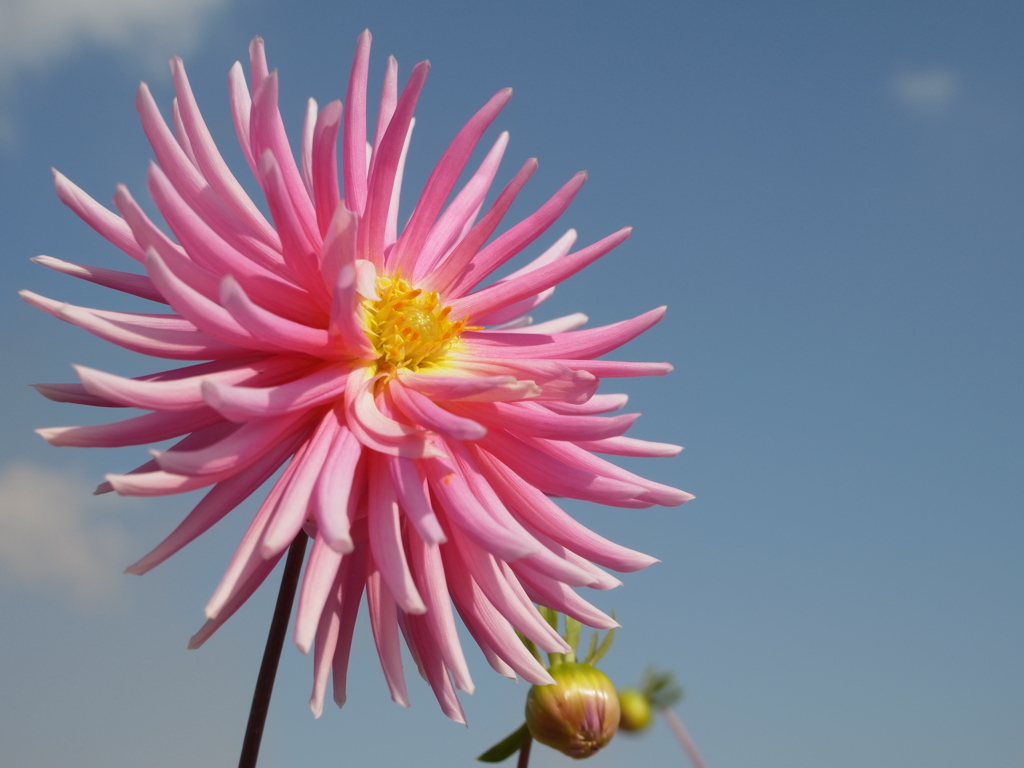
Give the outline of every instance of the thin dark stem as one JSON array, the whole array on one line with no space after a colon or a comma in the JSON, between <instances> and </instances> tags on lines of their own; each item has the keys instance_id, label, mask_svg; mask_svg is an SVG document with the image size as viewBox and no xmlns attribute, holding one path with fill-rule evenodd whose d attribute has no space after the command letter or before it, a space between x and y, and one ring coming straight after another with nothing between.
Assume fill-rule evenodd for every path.
<instances>
[{"instance_id":1,"label":"thin dark stem","mask_svg":"<svg viewBox=\"0 0 1024 768\"><path fill-rule=\"evenodd\" d=\"M239 768L255 768L257 761L279 661L282 650L308 539L307 533L300 531L289 548L283 576L253 697L239 762Z\"/></svg>"},{"instance_id":2,"label":"thin dark stem","mask_svg":"<svg viewBox=\"0 0 1024 768\"><path fill-rule=\"evenodd\" d=\"M666 707L661 710L663 715L695 768L705 768L705 765L693 741L684 725L672 709Z\"/></svg>"},{"instance_id":3,"label":"thin dark stem","mask_svg":"<svg viewBox=\"0 0 1024 768\"><path fill-rule=\"evenodd\" d=\"M533 739L531 734L527 733L527 734L520 747L517 768L527 768Z\"/></svg>"}]
</instances>

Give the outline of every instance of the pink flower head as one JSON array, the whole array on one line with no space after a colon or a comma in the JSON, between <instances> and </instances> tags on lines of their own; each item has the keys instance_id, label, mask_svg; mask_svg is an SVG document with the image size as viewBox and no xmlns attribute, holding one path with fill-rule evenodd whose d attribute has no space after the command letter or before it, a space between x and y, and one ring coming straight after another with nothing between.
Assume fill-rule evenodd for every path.
<instances>
[{"instance_id":1,"label":"pink flower head","mask_svg":"<svg viewBox=\"0 0 1024 768\"><path fill-rule=\"evenodd\" d=\"M171 62L176 94L169 128L144 83L135 101L155 156L147 187L174 238L149 219L124 186L117 189L112 213L56 172L57 196L88 224L144 267L143 275L37 258L44 266L167 306L155 314L86 309L23 292L32 305L124 348L159 358L200 362L132 379L77 366L80 383L36 386L50 400L151 411L110 425L40 429L53 446L125 446L179 439L130 473L109 475L97 491L149 497L210 489L174 531L128 571L143 574L205 532L280 470L206 608L207 621L190 643L197 648L253 594L303 527L314 540L299 594L294 640L315 662L311 708L319 715L332 671L334 700L342 704L354 622L364 590L379 657L394 701L407 705L399 641L400 632L447 716L464 721L453 687L469 692L473 687L456 633L452 603L494 670L541 685L553 680L518 639L516 630L547 652L566 652L567 646L531 605L538 602L600 629L615 622L576 595L570 587L610 588L620 583L597 566L629 573L655 560L606 540L573 521L549 497L562 496L629 508L679 504L693 497L621 469L596 455L671 456L679 447L623 437L638 414L601 416L626 404L623 395L595 394L601 377L664 375L670 365L596 360L660 321L664 307L609 326L580 331L582 314L533 324L527 313L550 296L555 286L628 238L628 227L575 252L572 229L528 265L480 289L479 284L543 234L565 210L586 178L578 173L530 216L492 238L505 212L538 164L531 158L484 210L509 135L502 133L468 182L445 206L478 141L512 94L502 89L467 122L438 162L401 233L397 225L401 178L417 101L430 65L418 63L399 94L396 61L389 58L374 132L366 133L369 32L358 38L344 113L341 101L307 108L298 163L290 148L278 106L278 76L268 70L261 38L250 44L252 96L238 62L229 75L230 104L241 149L265 195L272 221L268 221L225 165L199 112L180 59ZM341 131L340 175L336 146Z\"/></svg>"}]
</instances>

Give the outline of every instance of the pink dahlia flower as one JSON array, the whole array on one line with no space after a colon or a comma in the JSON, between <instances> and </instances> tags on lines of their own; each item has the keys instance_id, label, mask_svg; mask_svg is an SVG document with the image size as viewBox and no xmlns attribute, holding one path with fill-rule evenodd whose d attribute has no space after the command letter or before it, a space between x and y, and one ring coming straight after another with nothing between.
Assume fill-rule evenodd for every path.
<instances>
[{"instance_id":1,"label":"pink dahlia flower","mask_svg":"<svg viewBox=\"0 0 1024 768\"><path fill-rule=\"evenodd\" d=\"M262 39L250 45L251 96L238 62L229 74L230 103L241 149L266 197L270 222L227 168L199 112L180 59L171 62L176 94L169 128L144 83L135 101L157 161L149 169L148 189L174 238L151 221L123 186L114 194L115 214L55 172L57 194L81 219L144 267L141 275L37 257L44 266L169 307L153 314L88 309L23 292L32 305L128 350L191 364L132 379L78 366L79 383L36 386L50 400L150 411L112 424L39 430L52 445L113 447L179 440L133 471L108 476L98 490L147 497L210 489L174 531L128 571L144 574L211 527L279 471L206 608L207 622L190 642L198 647L256 590L303 528L314 539L298 599L294 641L314 658L313 711L319 715L332 672L334 700L342 704L353 626L364 590L379 657L394 701L407 705L399 635L448 716L464 721L454 690L474 688L457 636L452 603L494 670L541 685L553 680L515 635L517 631L547 652L569 649L532 606L538 602L600 629L615 622L576 595L572 587L612 588L620 583L597 565L629 573L655 560L606 540L575 522L550 499L557 495L628 508L681 504L692 496L625 471L594 454L671 457L679 447L623 437L638 414L599 416L623 407L625 395L595 393L602 377L664 375L669 364L597 360L661 320L663 308L608 326L581 331L582 314L533 324L528 313L550 296L556 285L626 240L629 228L575 251L572 229L528 265L482 288L479 284L544 233L568 206L586 177L578 173L530 216L491 239L499 222L538 163L529 159L485 211L483 205L509 138L503 132L464 187L445 205L476 144L512 93L502 89L473 116L442 155L401 232L398 227L399 191L414 109L430 65L418 63L400 94L395 59L389 59L372 136L366 126L370 34L359 36L343 114L341 101L307 108L298 163L290 148L278 106L278 76L268 71ZM335 147L342 132L340 174Z\"/></svg>"}]
</instances>

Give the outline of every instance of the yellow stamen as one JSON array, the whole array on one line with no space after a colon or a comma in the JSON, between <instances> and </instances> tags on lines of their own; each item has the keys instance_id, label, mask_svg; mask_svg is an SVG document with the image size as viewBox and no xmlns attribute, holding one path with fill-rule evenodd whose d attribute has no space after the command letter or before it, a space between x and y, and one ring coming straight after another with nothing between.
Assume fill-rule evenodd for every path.
<instances>
[{"instance_id":1,"label":"yellow stamen","mask_svg":"<svg viewBox=\"0 0 1024 768\"><path fill-rule=\"evenodd\" d=\"M375 372L392 374L401 369L417 370L439 366L466 327L464 320L454 321L449 319L451 308L442 305L438 294L411 287L406 280L397 275L393 277L377 277L376 284L379 301L363 301L368 335L377 355Z\"/></svg>"}]
</instances>

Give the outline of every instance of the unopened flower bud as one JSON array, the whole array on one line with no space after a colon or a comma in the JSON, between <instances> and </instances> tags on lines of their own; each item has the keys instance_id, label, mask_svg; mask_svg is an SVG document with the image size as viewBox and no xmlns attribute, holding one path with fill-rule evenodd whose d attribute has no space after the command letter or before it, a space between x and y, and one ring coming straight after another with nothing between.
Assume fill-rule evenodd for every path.
<instances>
[{"instance_id":1,"label":"unopened flower bud","mask_svg":"<svg viewBox=\"0 0 1024 768\"><path fill-rule=\"evenodd\" d=\"M624 689L618 692L618 696L621 713L619 728L625 731L642 731L648 727L652 718L652 707L646 696L641 692L635 689Z\"/></svg>"},{"instance_id":2,"label":"unopened flower bud","mask_svg":"<svg viewBox=\"0 0 1024 768\"><path fill-rule=\"evenodd\" d=\"M614 687L606 675L591 665L571 662L556 665L549 670L557 684L532 687L526 703L526 720L531 734L535 740L576 759L588 757L606 745L612 738L619 725L620 715L619 700Z\"/></svg>"}]
</instances>

